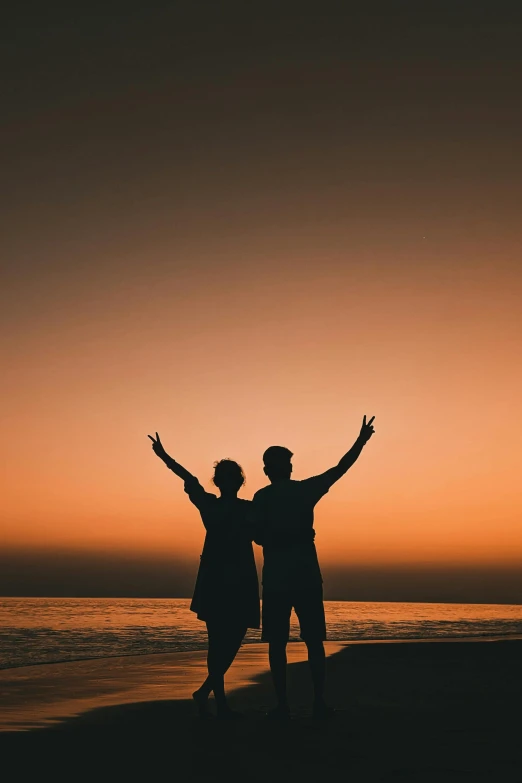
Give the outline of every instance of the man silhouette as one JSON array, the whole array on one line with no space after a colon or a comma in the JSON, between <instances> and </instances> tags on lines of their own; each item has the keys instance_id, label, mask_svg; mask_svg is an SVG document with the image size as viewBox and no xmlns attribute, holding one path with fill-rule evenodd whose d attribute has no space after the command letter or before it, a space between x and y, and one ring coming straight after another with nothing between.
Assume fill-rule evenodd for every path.
<instances>
[{"instance_id":1,"label":"man silhouette","mask_svg":"<svg viewBox=\"0 0 522 783\"><path fill-rule=\"evenodd\" d=\"M268 714L268 718L285 719L290 717L286 689L286 652L292 607L299 620L301 637L306 644L314 691L313 715L317 718L327 718L333 713L324 700L325 672L325 654L323 642L326 638L326 631L321 574L314 541L314 507L335 482L342 477L358 458L374 431L373 416L367 424L365 415L360 433L353 445L336 466L319 475L300 481L292 480L292 452L285 447L271 446L263 453L264 471L271 483L256 492L253 498L253 517L256 542L263 546L262 639L269 643L269 662L278 705Z\"/></svg>"}]
</instances>

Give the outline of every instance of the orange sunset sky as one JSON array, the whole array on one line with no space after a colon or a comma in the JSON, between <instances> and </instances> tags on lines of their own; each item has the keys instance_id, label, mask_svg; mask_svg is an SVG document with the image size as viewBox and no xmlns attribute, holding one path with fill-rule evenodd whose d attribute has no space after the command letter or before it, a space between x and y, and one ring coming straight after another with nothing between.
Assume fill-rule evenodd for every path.
<instances>
[{"instance_id":1,"label":"orange sunset sky","mask_svg":"<svg viewBox=\"0 0 522 783\"><path fill-rule=\"evenodd\" d=\"M164 589L187 595L203 541L203 527L179 480L153 455L147 435L158 431L167 451L211 488L212 462L226 456L240 461L246 473L245 498L265 484L260 455L268 445L283 444L294 452L294 478L304 478L335 465L358 435L363 414L374 415L376 433L352 468L316 509L317 544L328 596L328 577L369 569L439 573L440 596L450 599L443 573L514 574L508 600L522 601L522 494L520 481L522 372L521 162L517 30L501 20L453 17L439 26L422 13L373 25L365 16L322 20L271 15L251 21L237 14L223 32L217 11L195 17L152 5L150 10L123 16L35 21L32 28L20 19L7 50L12 63L3 133L5 197L1 299L3 379L0 389L3 440L0 502L3 594L44 594L56 563L87 555L104 561L166 563L189 573L183 585ZM80 588L104 593L99 569ZM135 590L155 595L154 568ZM413 577L401 597L425 599ZM61 594L76 594L80 589L69 571ZM365 597L353 587L334 597ZM371 597L387 600L385 581ZM466 600L489 598L470 588Z\"/></svg>"}]
</instances>

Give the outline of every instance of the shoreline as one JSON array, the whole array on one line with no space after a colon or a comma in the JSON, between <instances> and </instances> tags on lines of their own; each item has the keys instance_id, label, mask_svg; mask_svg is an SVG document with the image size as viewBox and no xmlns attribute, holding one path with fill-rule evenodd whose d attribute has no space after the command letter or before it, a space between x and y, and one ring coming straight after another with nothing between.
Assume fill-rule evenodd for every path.
<instances>
[{"instance_id":1,"label":"shoreline","mask_svg":"<svg viewBox=\"0 0 522 783\"><path fill-rule=\"evenodd\" d=\"M179 652L107 657L14 667L0 671L0 734L15 731L30 731L50 728L94 710L126 704L136 704L153 701L191 701L192 693L206 677L206 649ZM229 693L250 686L257 677L268 673L268 651L266 643L243 645L226 676L226 688ZM289 644L288 655L289 664L306 660L306 649L303 642ZM327 656L343 648L342 643L326 642Z\"/></svg>"},{"instance_id":2,"label":"shoreline","mask_svg":"<svg viewBox=\"0 0 522 783\"><path fill-rule=\"evenodd\" d=\"M381 638L352 639L326 640L325 644L329 643L342 645L411 643L456 642L482 642L518 640L522 639L522 634L498 635L485 634L483 635L464 636ZM50 666L106 660L133 658L137 659L152 656L171 655L197 653L206 653L207 647L205 646L200 648L157 652L127 653L116 655L89 656L78 658L67 658L48 661L41 661L30 663L17 664L10 666L0 667L0 676L4 672L35 667ZM267 642L256 641L244 642L241 649L252 646L267 646ZM302 644L302 640L289 640L288 645Z\"/></svg>"},{"instance_id":3,"label":"shoreline","mask_svg":"<svg viewBox=\"0 0 522 783\"><path fill-rule=\"evenodd\" d=\"M206 677L206 650L189 650L77 659L11 667L0 670L0 733L41 730L78 718L92 710L153 701L191 701L191 694ZM416 639L325 641L325 650L329 659L344 650L350 649L432 646L507 644L521 642L522 636L501 637L497 636L473 637L420 638ZM244 643L226 677L226 689L229 694L249 687L261 677L269 677L268 646L264 643ZM303 642L291 641L286 648L290 667L306 661L306 648Z\"/></svg>"}]
</instances>

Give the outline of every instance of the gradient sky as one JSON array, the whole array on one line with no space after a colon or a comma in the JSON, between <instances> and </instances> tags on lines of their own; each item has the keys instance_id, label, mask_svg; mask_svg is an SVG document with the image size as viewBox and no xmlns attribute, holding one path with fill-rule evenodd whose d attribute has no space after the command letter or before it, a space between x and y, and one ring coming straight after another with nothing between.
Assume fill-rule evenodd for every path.
<instances>
[{"instance_id":1,"label":"gradient sky","mask_svg":"<svg viewBox=\"0 0 522 783\"><path fill-rule=\"evenodd\" d=\"M166 449L210 488L213 461L226 456L239 460L247 473L246 498L264 484L261 453L274 442L294 451L294 477L303 478L334 465L357 436L363 414L375 415L376 434L353 469L322 501L316 512L317 544L330 596L347 598L522 601L521 413L522 189L521 19L493 4L439 5L436 12L397 3L349 14L345 5L317 6L314 13L291 6L150 3L142 10L108 4L72 10L45 7L32 17L12 14L2 30L2 283L0 291L3 378L0 388L2 431L0 593L6 594L188 594L204 536L202 526L179 481L153 456L147 434L159 431Z\"/></svg>"}]
</instances>

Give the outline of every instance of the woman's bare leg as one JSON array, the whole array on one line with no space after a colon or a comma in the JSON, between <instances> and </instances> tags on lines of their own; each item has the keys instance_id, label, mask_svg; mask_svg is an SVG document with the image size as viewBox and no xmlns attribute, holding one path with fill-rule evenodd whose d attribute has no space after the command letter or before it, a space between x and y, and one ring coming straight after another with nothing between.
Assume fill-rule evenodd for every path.
<instances>
[{"instance_id":1,"label":"woman's bare leg","mask_svg":"<svg viewBox=\"0 0 522 783\"><path fill-rule=\"evenodd\" d=\"M207 627L209 642L207 660L208 676L198 691L194 692L193 697L198 705L200 716L205 717L209 716L208 707L208 698L211 692L214 692L218 714L225 714L231 712L226 699L224 688L224 675L229 669L239 650L246 632L246 628L224 627L215 623L207 623Z\"/></svg>"}]
</instances>

